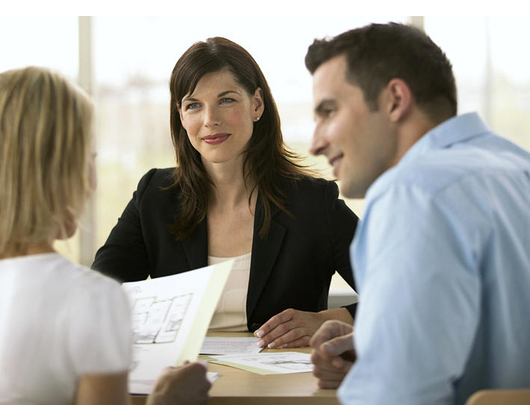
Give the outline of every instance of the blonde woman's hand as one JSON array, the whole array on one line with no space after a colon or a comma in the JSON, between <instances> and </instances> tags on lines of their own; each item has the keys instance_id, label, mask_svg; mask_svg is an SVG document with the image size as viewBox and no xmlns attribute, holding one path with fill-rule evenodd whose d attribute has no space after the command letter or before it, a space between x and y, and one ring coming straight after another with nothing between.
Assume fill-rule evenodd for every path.
<instances>
[{"instance_id":1,"label":"blonde woman's hand","mask_svg":"<svg viewBox=\"0 0 530 420\"><path fill-rule=\"evenodd\" d=\"M207 368L205 363L199 362L190 363L186 361L182 366L176 367L168 367L163 370L156 383L153 392L148 396L147 404L207 404L209 397L208 391L211 387L211 383L206 376Z\"/></svg>"}]
</instances>

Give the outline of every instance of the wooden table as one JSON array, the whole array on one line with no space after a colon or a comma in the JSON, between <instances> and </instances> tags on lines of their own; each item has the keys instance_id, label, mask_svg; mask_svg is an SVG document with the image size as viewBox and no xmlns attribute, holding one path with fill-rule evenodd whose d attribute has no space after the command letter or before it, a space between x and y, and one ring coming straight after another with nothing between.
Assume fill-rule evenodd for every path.
<instances>
[{"instance_id":1,"label":"wooden table","mask_svg":"<svg viewBox=\"0 0 530 420\"><path fill-rule=\"evenodd\" d=\"M287 404L291 405L302 404L306 405L313 404L323 405L330 404L338 404L335 390L323 390L318 387L316 378L310 373L262 375L227 366L209 363L207 371L220 373L219 377L215 380L210 391L210 404ZM208 336L241 337L249 337L252 333L208 333ZM311 348L307 348L275 350L265 349L264 352L298 351L310 354ZM142 396L132 396L133 404L144 404L146 397Z\"/></svg>"}]
</instances>

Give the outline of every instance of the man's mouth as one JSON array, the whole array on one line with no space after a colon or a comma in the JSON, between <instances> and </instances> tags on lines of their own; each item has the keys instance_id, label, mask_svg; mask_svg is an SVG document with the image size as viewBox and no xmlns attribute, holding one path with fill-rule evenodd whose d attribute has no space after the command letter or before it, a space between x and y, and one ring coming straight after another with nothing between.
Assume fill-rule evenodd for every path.
<instances>
[{"instance_id":1,"label":"man's mouth","mask_svg":"<svg viewBox=\"0 0 530 420\"><path fill-rule=\"evenodd\" d=\"M338 177L338 170L342 161L343 155L344 154L340 154L333 157L328 160L329 164L333 167L333 172L334 176Z\"/></svg>"}]
</instances>

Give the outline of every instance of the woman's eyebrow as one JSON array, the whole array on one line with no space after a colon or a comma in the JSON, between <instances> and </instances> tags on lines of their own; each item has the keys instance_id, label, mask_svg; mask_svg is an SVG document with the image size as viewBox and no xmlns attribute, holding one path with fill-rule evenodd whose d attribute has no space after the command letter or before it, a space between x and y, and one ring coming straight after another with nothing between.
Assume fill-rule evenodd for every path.
<instances>
[{"instance_id":1,"label":"woman's eyebrow","mask_svg":"<svg viewBox=\"0 0 530 420\"><path fill-rule=\"evenodd\" d=\"M229 90L219 93L217 97L219 98L224 96L228 94L236 94L240 96L241 96L241 93L237 91L233 90ZM194 102L198 102L199 100L194 98L190 96L191 97L186 97L182 99L182 102L190 101Z\"/></svg>"},{"instance_id":2,"label":"woman's eyebrow","mask_svg":"<svg viewBox=\"0 0 530 420\"><path fill-rule=\"evenodd\" d=\"M236 94L240 96L242 95L238 92L233 90L226 90L228 91L221 92L218 96L218 98L226 95L232 93Z\"/></svg>"}]
</instances>

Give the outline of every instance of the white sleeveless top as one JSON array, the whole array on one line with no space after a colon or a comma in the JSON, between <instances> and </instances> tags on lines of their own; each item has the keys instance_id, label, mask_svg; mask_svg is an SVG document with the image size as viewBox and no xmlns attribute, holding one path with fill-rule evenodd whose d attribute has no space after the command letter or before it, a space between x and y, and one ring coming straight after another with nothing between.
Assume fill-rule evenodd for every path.
<instances>
[{"instance_id":1,"label":"white sleeveless top","mask_svg":"<svg viewBox=\"0 0 530 420\"><path fill-rule=\"evenodd\" d=\"M248 331L247 322L246 305L248 288L250 271L251 253L237 257L228 257L230 258L208 256L208 265L216 264L230 260L234 260L233 268L220 298L209 327L209 331Z\"/></svg>"}]
</instances>

